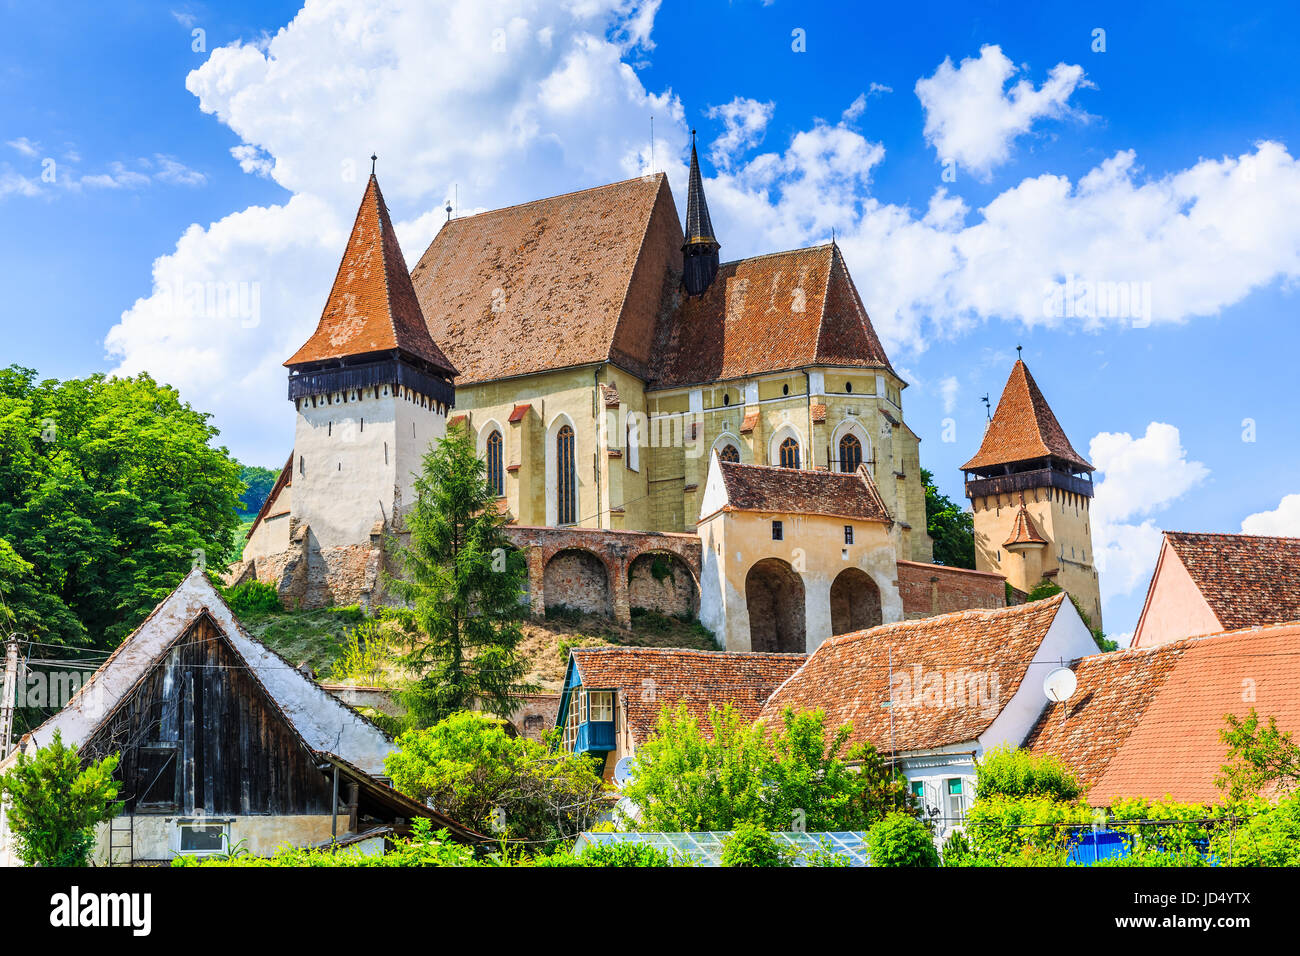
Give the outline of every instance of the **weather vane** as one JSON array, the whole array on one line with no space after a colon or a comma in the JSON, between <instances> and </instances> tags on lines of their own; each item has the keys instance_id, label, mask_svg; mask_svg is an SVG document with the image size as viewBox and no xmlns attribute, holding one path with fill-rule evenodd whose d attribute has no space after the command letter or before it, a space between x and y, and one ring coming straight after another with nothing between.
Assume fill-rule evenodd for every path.
<instances>
[{"instance_id":1,"label":"weather vane","mask_svg":"<svg viewBox=\"0 0 1300 956\"><path fill-rule=\"evenodd\" d=\"M987 393L980 399L986 407L986 418L991 420L991 408L989 395Z\"/></svg>"},{"instance_id":2,"label":"weather vane","mask_svg":"<svg viewBox=\"0 0 1300 956\"><path fill-rule=\"evenodd\" d=\"M371 157L372 163L372 177L375 173L375 164L377 160L377 156L374 152Z\"/></svg>"}]
</instances>

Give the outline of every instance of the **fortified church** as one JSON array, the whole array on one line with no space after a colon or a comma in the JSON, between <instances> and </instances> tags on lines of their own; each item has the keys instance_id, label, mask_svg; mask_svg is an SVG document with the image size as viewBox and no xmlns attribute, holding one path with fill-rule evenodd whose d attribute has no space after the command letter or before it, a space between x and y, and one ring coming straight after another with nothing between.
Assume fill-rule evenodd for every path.
<instances>
[{"instance_id":1,"label":"fortified church","mask_svg":"<svg viewBox=\"0 0 1300 956\"><path fill-rule=\"evenodd\" d=\"M460 218L449 218L409 273L373 172L318 326L288 361L288 396L296 415L294 446L227 579L271 581L290 605L383 604L381 571L391 560L386 542L399 535L427 447L457 424L473 434L514 543L527 553L531 611L563 605L629 622L634 608L699 617L725 650L810 652L835 633L966 608L1000 606L1047 575L1078 595L1100 624L1087 520L1091 467L1070 445L1028 370L1018 361L978 454L965 467L976 519L978 571L933 565L917 436L905 422L902 397L907 384L891 366L836 243L723 262L709 214L696 149L692 146L684 229L666 175L656 174Z\"/></svg>"}]
</instances>

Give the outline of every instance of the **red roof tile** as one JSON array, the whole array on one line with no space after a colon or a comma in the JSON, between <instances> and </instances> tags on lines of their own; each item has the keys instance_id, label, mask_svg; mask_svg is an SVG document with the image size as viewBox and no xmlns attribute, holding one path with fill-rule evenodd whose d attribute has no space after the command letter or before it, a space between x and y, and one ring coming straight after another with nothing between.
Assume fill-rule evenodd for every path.
<instances>
[{"instance_id":1,"label":"red roof tile","mask_svg":"<svg viewBox=\"0 0 1300 956\"><path fill-rule=\"evenodd\" d=\"M1054 753L1072 766L1089 786L1088 802L1102 806L1119 797L1144 796L1190 802L1214 802L1223 797L1213 781L1227 754L1219 735L1226 713L1244 717L1253 706L1262 717L1275 716L1280 730L1300 734L1300 622L1181 640L1158 646L1087 656L1074 665L1079 684L1064 713L1060 704L1049 705L1025 742L1035 752ZM1247 689L1253 694L1250 703L1242 699Z\"/></svg>"},{"instance_id":2,"label":"red roof tile","mask_svg":"<svg viewBox=\"0 0 1300 956\"><path fill-rule=\"evenodd\" d=\"M339 268L317 328L307 342L284 364L290 366L398 349L424 361L451 377L457 371L431 338L375 176L371 175Z\"/></svg>"},{"instance_id":3,"label":"red roof tile","mask_svg":"<svg viewBox=\"0 0 1300 956\"><path fill-rule=\"evenodd\" d=\"M1063 593L1051 598L1011 608L963 611L934 617L901 622L833 637L820 646L800 671L779 688L763 708L762 719L777 720L784 707L797 710L824 709L830 729L852 722L851 742L870 742L883 752L903 753L977 740L1016 693L1065 598Z\"/></svg>"},{"instance_id":4,"label":"red roof tile","mask_svg":"<svg viewBox=\"0 0 1300 956\"><path fill-rule=\"evenodd\" d=\"M521 404L514 406L508 419L508 423L517 423L523 420L531 408L531 404Z\"/></svg>"},{"instance_id":5,"label":"red roof tile","mask_svg":"<svg viewBox=\"0 0 1300 956\"><path fill-rule=\"evenodd\" d=\"M963 470L985 469L993 466L1054 456L1082 470L1093 470L1092 465L1074 450L1046 400L1023 361L1017 360L1005 387L994 415L985 432L981 446L976 456L962 466Z\"/></svg>"},{"instance_id":6,"label":"red roof tile","mask_svg":"<svg viewBox=\"0 0 1300 956\"><path fill-rule=\"evenodd\" d=\"M1300 538L1207 533L1165 532L1165 538L1177 554L1213 612L1226 630L1300 619Z\"/></svg>"},{"instance_id":7,"label":"red roof tile","mask_svg":"<svg viewBox=\"0 0 1300 956\"><path fill-rule=\"evenodd\" d=\"M863 467L852 473L840 473L728 462L718 459L727 500L723 510L815 514L892 523L892 519L867 469Z\"/></svg>"},{"instance_id":8,"label":"red roof tile","mask_svg":"<svg viewBox=\"0 0 1300 956\"><path fill-rule=\"evenodd\" d=\"M746 720L754 721L771 693L806 660L806 655L699 651L690 650L628 647L573 648L572 653L584 686L589 689L618 689L626 710L629 728L636 742L643 742L653 731L661 709L685 701L690 714L704 719L710 705L719 708L729 702Z\"/></svg>"},{"instance_id":9,"label":"red roof tile","mask_svg":"<svg viewBox=\"0 0 1300 956\"><path fill-rule=\"evenodd\" d=\"M742 434L751 434L759 422L760 414L757 410L752 412L746 412L743 419L740 430Z\"/></svg>"},{"instance_id":10,"label":"red roof tile","mask_svg":"<svg viewBox=\"0 0 1300 956\"><path fill-rule=\"evenodd\" d=\"M681 297L669 318L660 327L655 350L660 359L655 386L684 386L814 365L889 368L889 362L860 299L838 246L830 244L723 263L712 285L700 297Z\"/></svg>"},{"instance_id":11,"label":"red roof tile","mask_svg":"<svg viewBox=\"0 0 1300 956\"><path fill-rule=\"evenodd\" d=\"M827 405L820 403L814 403L810 408L813 423L825 423L827 419Z\"/></svg>"}]
</instances>

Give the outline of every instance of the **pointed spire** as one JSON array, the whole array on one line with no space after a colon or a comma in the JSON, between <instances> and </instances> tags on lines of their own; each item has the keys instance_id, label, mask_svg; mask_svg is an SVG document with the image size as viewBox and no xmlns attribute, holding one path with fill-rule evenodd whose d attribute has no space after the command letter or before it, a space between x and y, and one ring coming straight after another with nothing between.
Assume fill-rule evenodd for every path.
<instances>
[{"instance_id":1,"label":"pointed spire","mask_svg":"<svg viewBox=\"0 0 1300 956\"><path fill-rule=\"evenodd\" d=\"M316 330L305 344L284 364L289 367L313 363L334 361L374 353L400 352L405 358L417 360L445 377L455 376L455 369L431 338L376 178L371 174L335 279Z\"/></svg>"},{"instance_id":2,"label":"pointed spire","mask_svg":"<svg viewBox=\"0 0 1300 956\"><path fill-rule=\"evenodd\" d=\"M1040 534L1028 512L1022 491L1019 496L1019 506L1008 538L1002 546L1014 551L1026 549L1032 547L1042 547L1048 544L1047 540Z\"/></svg>"},{"instance_id":3,"label":"pointed spire","mask_svg":"<svg viewBox=\"0 0 1300 956\"><path fill-rule=\"evenodd\" d=\"M1055 457L1073 469L1091 471L1095 469L1074 449L1024 362L1017 359L976 456L962 466L962 470L984 470L992 467Z\"/></svg>"},{"instance_id":4,"label":"pointed spire","mask_svg":"<svg viewBox=\"0 0 1300 956\"><path fill-rule=\"evenodd\" d=\"M683 282L689 295L700 295L710 286L718 271L720 245L715 237L704 193L695 141L695 130L691 130L692 142L684 245Z\"/></svg>"}]
</instances>

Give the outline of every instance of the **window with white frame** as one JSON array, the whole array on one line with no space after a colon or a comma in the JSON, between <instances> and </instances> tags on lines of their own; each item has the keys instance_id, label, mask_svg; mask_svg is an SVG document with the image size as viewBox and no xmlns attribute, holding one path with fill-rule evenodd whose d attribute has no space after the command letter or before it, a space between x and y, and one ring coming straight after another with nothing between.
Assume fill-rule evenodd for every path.
<instances>
[{"instance_id":1,"label":"window with white frame","mask_svg":"<svg viewBox=\"0 0 1300 956\"><path fill-rule=\"evenodd\" d=\"M584 697L581 687L576 687L570 693L565 724L564 743L566 749L572 751L576 744L578 729L581 722L581 703Z\"/></svg>"},{"instance_id":2,"label":"window with white frame","mask_svg":"<svg viewBox=\"0 0 1300 956\"><path fill-rule=\"evenodd\" d=\"M614 694L610 691L595 691L588 694L589 719L593 722L612 722L614 718L613 713Z\"/></svg>"},{"instance_id":3,"label":"window with white frame","mask_svg":"<svg viewBox=\"0 0 1300 956\"><path fill-rule=\"evenodd\" d=\"M959 823L963 820L966 808L966 801L964 791L964 783L962 778L951 778L946 781L946 794L947 802L946 813L950 822Z\"/></svg>"},{"instance_id":4,"label":"window with white frame","mask_svg":"<svg viewBox=\"0 0 1300 956\"><path fill-rule=\"evenodd\" d=\"M224 853L229 850L230 821L199 817L183 819L177 821L173 848L178 854L200 856Z\"/></svg>"}]
</instances>

